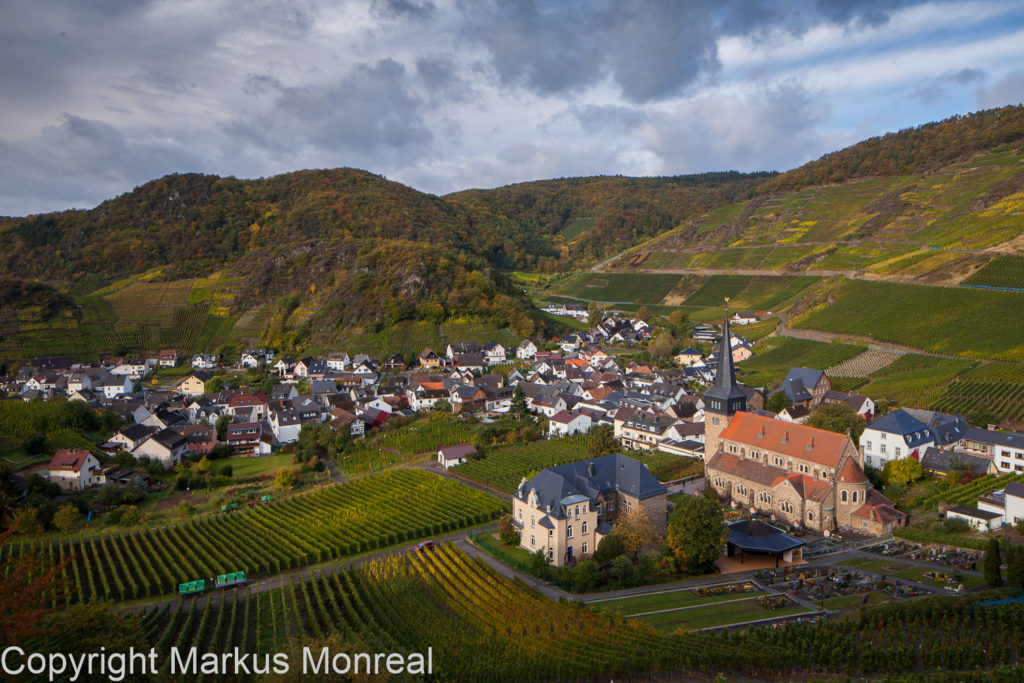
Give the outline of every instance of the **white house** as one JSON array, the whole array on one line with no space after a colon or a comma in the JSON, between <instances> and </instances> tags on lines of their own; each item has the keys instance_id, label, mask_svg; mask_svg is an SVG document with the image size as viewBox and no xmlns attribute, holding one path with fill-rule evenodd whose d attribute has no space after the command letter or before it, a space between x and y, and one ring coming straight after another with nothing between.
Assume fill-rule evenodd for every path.
<instances>
[{"instance_id":1,"label":"white house","mask_svg":"<svg viewBox=\"0 0 1024 683\"><path fill-rule=\"evenodd\" d=\"M476 447L471 444L458 444L460 445L449 446L442 448L438 451L438 462L442 464L446 469L467 461L469 457L477 452Z\"/></svg>"},{"instance_id":2,"label":"white house","mask_svg":"<svg viewBox=\"0 0 1024 683\"><path fill-rule=\"evenodd\" d=\"M531 340L525 340L520 343L516 350L516 357L521 360L529 360L535 358L538 348Z\"/></svg>"},{"instance_id":3,"label":"white house","mask_svg":"<svg viewBox=\"0 0 1024 683\"><path fill-rule=\"evenodd\" d=\"M1019 521L1024 519L1024 483L1018 482L1010 482L1005 489L1005 519L1007 524L1015 524Z\"/></svg>"},{"instance_id":4,"label":"white house","mask_svg":"<svg viewBox=\"0 0 1024 683\"><path fill-rule=\"evenodd\" d=\"M942 449L950 449L962 439L968 427L965 419L961 416L908 408L901 408L877 420L866 428L860 439L865 464L881 469L887 462L905 457L921 456L930 445Z\"/></svg>"},{"instance_id":5,"label":"white house","mask_svg":"<svg viewBox=\"0 0 1024 683\"><path fill-rule=\"evenodd\" d=\"M128 376L124 375L110 375L102 382L101 387L105 398L109 399L128 394L132 391L133 383L132 379Z\"/></svg>"},{"instance_id":6,"label":"white house","mask_svg":"<svg viewBox=\"0 0 1024 683\"><path fill-rule=\"evenodd\" d=\"M279 443L283 444L297 442L302 425L301 420L297 412L292 409L282 409L270 411L269 421L271 428Z\"/></svg>"},{"instance_id":7,"label":"white house","mask_svg":"<svg viewBox=\"0 0 1024 683\"><path fill-rule=\"evenodd\" d=\"M215 354L196 354L192 360L192 366L196 369L212 369L216 368L220 360L219 355Z\"/></svg>"},{"instance_id":8,"label":"white house","mask_svg":"<svg viewBox=\"0 0 1024 683\"><path fill-rule=\"evenodd\" d=\"M137 457L146 456L154 460L160 461L166 469L172 469L188 450L188 439L173 429L165 428L158 432L138 446L133 453Z\"/></svg>"},{"instance_id":9,"label":"white house","mask_svg":"<svg viewBox=\"0 0 1024 683\"><path fill-rule=\"evenodd\" d=\"M339 372L344 372L349 364L350 359L347 353L330 353L326 359L326 366L328 370Z\"/></svg>"},{"instance_id":10,"label":"white house","mask_svg":"<svg viewBox=\"0 0 1024 683\"><path fill-rule=\"evenodd\" d=\"M957 445L957 450L982 456L993 460L999 472L1004 473L1017 473L1024 472L1024 434L1011 432L1000 432L993 429L982 429L974 427L968 427L965 431L963 437Z\"/></svg>"},{"instance_id":11,"label":"white house","mask_svg":"<svg viewBox=\"0 0 1024 683\"><path fill-rule=\"evenodd\" d=\"M82 449L58 449L48 465L48 473L50 481L56 483L65 491L80 491L90 486L101 484L105 482L105 478L99 469L100 465L99 461L90 451Z\"/></svg>"},{"instance_id":12,"label":"white house","mask_svg":"<svg viewBox=\"0 0 1024 683\"><path fill-rule=\"evenodd\" d=\"M973 530L981 532L987 532L1000 528L1003 520L1002 514L992 511L973 508L962 505L956 505L949 508L946 513L947 519L961 519L967 522Z\"/></svg>"},{"instance_id":13,"label":"white house","mask_svg":"<svg viewBox=\"0 0 1024 683\"><path fill-rule=\"evenodd\" d=\"M575 410L571 411L563 410L550 417L549 422L549 436L564 436L581 433L585 433L589 431L592 425L592 421L589 416L581 412Z\"/></svg>"}]
</instances>

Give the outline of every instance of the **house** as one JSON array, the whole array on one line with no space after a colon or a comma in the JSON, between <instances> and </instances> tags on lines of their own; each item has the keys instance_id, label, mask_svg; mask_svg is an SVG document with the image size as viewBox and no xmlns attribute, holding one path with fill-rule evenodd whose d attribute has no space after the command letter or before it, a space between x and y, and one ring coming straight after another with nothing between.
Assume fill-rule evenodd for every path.
<instances>
[{"instance_id":1,"label":"house","mask_svg":"<svg viewBox=\"0 0 1024 683\"><path fill-rule=\"evenodd\" d=\"M200 354L193 355L192 362L192 367L196 369L210 370L216 368L220 362L220 356L217 354Z\"/></svg>"},{"instance_id":2,"label":"house","mask_svg":"<svg viewBox=\"0 0 1024 683\"><path fill-rule=\"evenodd\" d=\"M97 458L90 451L83 449L58 449L48 465L48 476L50 481L57 484L65 491L80 491L91 486L104 483L104 479L100 471L100 464Z\"/></svg>"},{"instance_id":3,"label":"house","mask_svg":"<svg viewBox=\"0 0 1024 683\"><path fill-rule=\"evenodd\" d=\"M207 454L211 452L217 443L217 435L215 426L209 425L180 424L172 427L172 429L180 434L187 442L187 451L195 453Z\"/></svg>"},{"instance_id":4,"label":"house","mask_svg":"<svg viewBox=\"0 0 1024 683\"><path fill-rule=\"evenodd\" d=\"M473 373L482 373L486 365L484 357L481 353L467 353L463 354L458 354L453 358L453 363L456 368L461 371L469 371Z\"/></svg>"},{"instance_id":5,"label":"house","mask_svg":"<svg viewBox=\"0 0 1024 683\"><path fill-rule=\"evenodd\" d=\"M349 365L350 359L347 353L335 352L328 355L326 359L326 365L327 369L336 372L344 372Z\"/></svg>"},{"instance_id":6,"label":"house","mask_svg":"<svg viewBox=\"0 0 1024 683\"><path fill-rule=\"evenodd\" d=\"M158 363L160 367L174 367L177 363L177 353L175 349L161 349L158 354Z\"/></svg>"},{"instance_id":7,"label":"house","mask_svg":"<svg viewBox=\"0 0 1024 683\"><path fill-rule=\"evenodd\" d=\"M960 468L973 477L979 477L989 473L998 473L995 463L990 459L975 454L945 450L931 446L926 448L920 458L920 462L924 471L944 477L951 473L955 468Z\"/></svg>"},{"instance_id":8,"label":"house","mask_svg":"<svg viewBox=\"0 0 1024 683\"><path fill-rule=\"evenodd\" d=\"M801 404L810 409L815 408L823 399L825 395L831 388L831 382L823 371L807 368L792 367L783 381L781 389L792 404L797 405Z\"/></svg>"},{"instance_id":9,"label":"house","mask_svg":"<svg viewBox=\"0 0 1024 683\"><path fill-rule=\"evenodd\" d=\"M268 398L258 391L251 394L240 393L232 395L228 403L227 410L228 414L236 415L242 410L247 409L251 409L259 420L266 416L268 407Z\"/></svg>"},{"instance_id":10,"label":"house","mask_svg":"<svg viewBox=\"0 0 1024 683\"><path fill-rule=\"evenodd\" d=\"M639 412L627 419L620 429L621 435L619 441L623 447L641 450L656 450L663 439L666 431L676 420L672 418L649 412Z\"/></svg>"},{"instance_id":11,"label":"house","mask_svg":"<svg viewBox=\"0 0 1024 683\"><path fill-rule=\"evenodd\" d=\"M188 451L188 439L173 428L168 427L157 432L137 447L133 454L137 457L145 456L161 462L166 469L172 469Z\"/></svg>"},{"instance_id":12,"label":"house","mask_svg":"<svg viewBox=\"0 0 1024 683\"><path fill-rule=\"evenodd\" d=\"M592 425L592 419L586 414L576 410L571 411L563 410L552 416L549 420L549 425L548 436L565 436L576 434L585 433L589 431Z\"/></svg>"},{"instance_id":13,"label":"house","mask_svg":"<svg viewBox=\"0 0 1024 683\"><path fill-rule=\"evenodd\" d=\"M875 405L872 399L866 396L854 393L829 390L823 396L821 403L826 405L839 403L844 404L848 407L855 413L869 420L875 415Z\"/></svg>"},{"instance_id":14,"label":"house","mask_svg":"<svg viewBox=\"0 0 1024 683\"><path fill-rule=\"evenodd\" d=\"M1004 492L1005 496L1005 519L1008 524L1016 524L1024 519L1024 483L1018 482L1010 482L1006 487Z\"/></svg>"},{"instance_id":15,"label":"house","mask_svg":"<svg viewBox=\"0 0 1024 683\"><path fill-rule=\"evenodd\" d=\"M275 372L282 377L291 376L294 370L296 363L294 359L286 356L277 360L273 367Z\"/></svg>"},{"instance_id":16,"label":"house","mask_svg":"<svg viewBox=\"0 0 1024 683\"><path fill-rule=\"evenodd\" d=\"M543 470L528 481L524 478L512 499L513 519L521 534L521 547L530 553L542 551L554 566L572 564L591 555L601 540L612 531L615 521L622 515L643 511L655 530L663 535L667 529L667 490L640 461L618 454L553 467Z\"/></svg>"},{"instance_id":17,"label":"house","mask_svg":"<svg viewBox=\"0 0 1024 683\"><path fill-rule=\"evenodd\" d=\"M418 361L421 367L425 369L432 369L441 367L442 363L442 358L435 353L431 348L425 348L420 353L418 357Z\"/></svg>"},{"instance_id":18,"label":"house","mask_svg":"<svg viewBox=\"0 0 1024 683\"><path fill-rule=\"evenodd\" d=\"M384 370L388 372L401 372L406 369L407 365L402 355L396 353L386 360L383 365Z\"/></svg>"},{"instance_id":19,"label":"house","mask_svg":"<svg viewBox=\"0 0 1024 683\"><path fill-rule=\"evenodd\" d=\"M764 320L771 315L770 312L736 311L731 320L732 323L742 325L752 324Z\"/></svg>"},{"instance_id":20,"label":"house","mask_svg":"<svg viewBox=\"0 0 1024 683\"><path fill-rule=\"evenodd\" d=\"M790 423L801 424L806 423L810 416L810 410L803 404L794 404L778 413L776 419Z\"/></svg>"},{"instance_id":21,"label":"house","mask_svg":"<svg viewBox=\"0 0 1024 683\"><path fill-rule=\"evenodd\" d=\"M908 408L901 408L880 418L867 427L859 439L866 465L882 468L887 462L904 457L919 457L930 445L942 449L950 449L964 437L969 427L962 416Z\"/></svg>"},{"instance_id":22,"label":"house","mask_svg":"<svg viewBox=\"0 0 1024 683\"><path fill-rule=\"evenodd\" d=\"M531 340L525 340L520 343L516 349L516 357L521 360L530 360L536 357L538 349L536 345Z\"/></svg>"},{"instance_id":23,"label":"house","mask_svg":"<svg viewBox=\"0 0 1024 683\"><path fill-rule=\"evenodd\" d=\"M458 384L451 387L449 394L453 412L457 414L479 412L484 410L486 406L486 392L481 388L474 386L463 384Z\"/></svg>"},{"instance_id":24,"label":"house","mask_svg":"<svg viewBox=\"0 0 1024 683\"><path fill-rule=\"evenodd\" d=\"M302 425L302 420L298 412L293 408L283 407L279 409L270 411L270 415L268 421L271 428L280 444L292 443L298 440Z\"/></svg>"},{"instance_id":25,"label":"house","mask_svg":"<svg viewBox=\"0 0 1024 683\"><path fill-rule=\"evenodd\" d=\"M260 448L261 432L260 422L256 421L235 422L227 426L227 442L231 449L233 455L256 455Z\"/></svg>"},{"instance_id":26,"label":"house","mask_svg":"<svg viewBox=\"0 0 1024 683\"><path fill-rule=\"evenodd\" d=\"M999 473L1017 473L1024 472L1024 434L1011 432L1000 432L993 429L982 429L968 425L955 449L968 454L975 454L992 460Z\"/></svg>"},{"instance_id":27,"label":"house","mask_svg":"<svg viewBox=\"0 0 1024 683\"><path fill-rule=\"evenodd\" d=\"M138 423L161 429L188 422L188 418L177 411L171 411L164 408L158 408L141 420L137 420Z\"/></svg>"},{"instance_id":28,"label":"house","mask_svg":"<svg viewBox=\"0 0 1024 683\"><path fill-rule=\"evenodd\" d=\"M446 354L449 359L454 360L457 355L472 354L478 354L482 357L482 345L474 341L465 341L449 344L446 348Z\"/></svg>"},{"instance_id":29,"label":"house","mask_svg":"<svg viewBox=\"0 0 1024 683\"><path fill-rule=\"evenodd\" d=\"M464 463L473 455L477 453L476 447L471 444L460 444L449 446L439 449L437 457L439 463L447 469L459 464Z\"/></svg>"},{"instance_id":30,"label":"house","mask_svg":"<svg viewBox=\"0 0 1024 683\"><path fill-rule=\"evenodd\" d=\"M242 353L240 360L240 366L250 369L255 369L268 362L269 358L267 352L262 349L248 349Z\"/></svg>"},{"instance_id":31,"label":"house","mask_svg":"<svg viewBox=\"0 0 1024 683\"><path fill-rule=\"evenodd\" d=\"M176 388L179 393L186 396L203 396L206 392L206 385L213 376L208 372L201 370L196 370L180 381Z\"/></svg>"},{"instance_id":32,"label":"house","mask_svg":"<svg viewBox=\"0 0 1024 683\"><path fill-rule=\"evenodd\" d=\"M677 364L682 367L695 365L702 360L703 356L700 351L692 347L688 347L676 355L674 359Z\"/></svg>"},{"instance_id":33,"label":"house","mask_svg":"<svg viewBox=\"0 0 1024 683\"><path fill-rule=\"evenodd\" d=\"M997 512L975 508L971 508L964 505L955 505L947 509L946 514L946 519L960 519L968 523L973 531L984 532L992 531L1001 527L1003 519L1003 514Z\"/></svg>"},{"instance_id":34,"label":"house","mask_svg":"<svg viewBox=\"0 0 1024 683\"><path fill-rule=\"evenodd\" d=\"M482 350L486 364L490 366L505 363L507 359L507 350L501 343L490 341L484 345Z\"/></svg>"},{"instance_id":35,"label":"house","mask_svg":"<svg viewBox=\"0 0 1024 683\"><path fill-rule=\"evenodd\" d=\"M115 447L130 453L131 453L146 440L152 435L157 432L160 428L139 424L135 424L119 431L112 436L108 443L117 445Z\"/></svg>"},{"instance_id":36,"label":"house","mask_svg":"<svg viewBox=\"0 0 1024 683\"><path fill-rule=\"evenodd\" d=\"M105 398L110 399L126 395L131 393L133 386L133 381L129 376L123 375L110 375L100 383L99 387L102 391Z\"/></svg>"}]
</instances>

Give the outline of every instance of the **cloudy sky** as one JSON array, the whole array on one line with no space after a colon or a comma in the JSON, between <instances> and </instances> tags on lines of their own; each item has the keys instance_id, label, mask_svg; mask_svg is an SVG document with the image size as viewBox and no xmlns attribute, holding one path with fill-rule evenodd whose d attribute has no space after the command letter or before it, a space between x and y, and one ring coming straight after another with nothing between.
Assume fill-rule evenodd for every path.
<instances>
[{"instance_id":1,"label":"cloudy sky","mask_svg":"<svg viewBox=\"0 0 1024 683\"><path fill-rule=\"evenodd\" d=\"M434 194L550 177L602 174L661 175L720 170L785 170L867 137L957 114L1024 101L1024 3L1017 1L848 2L841 0L536 0L5 0L0 33L0 216L91 206L166 173L193 171L255 178L303 168L348 166L366 169Z\"/></svg>"}]
</instances>

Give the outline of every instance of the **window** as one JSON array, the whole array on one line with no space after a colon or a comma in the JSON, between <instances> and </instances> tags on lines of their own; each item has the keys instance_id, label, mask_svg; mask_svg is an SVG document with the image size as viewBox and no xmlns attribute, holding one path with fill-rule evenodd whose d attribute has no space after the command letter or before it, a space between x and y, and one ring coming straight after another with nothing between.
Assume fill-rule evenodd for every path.
<instances>
[{"instance_id":1,"label":"window","mask_svg":"<svg viewBox=\"0 0 1024 683\"><path fill-rule=\"evenodd\" d=\"M880 436L881 439L884 440L886 439L886 433L881 433Z\"/></svg>"},{"instance_id":2,"label":"window","mask_svg":"<svg viewBox=\"0 0 1024 683\"><path fill-rule=\"evenodd\" d=\"M788 501L784 501L781 505L781 509L785 512L789 513L793 512L793 507Z\"/></svg>"},{"instance_id":3,"label":"window","mask_svg":"<svg viewBox=\"0 0 1024 683\"><path fill-rule=\"evenodd\" d=\"M887 451L886 443L885 445L884 443L880 445L880 453L885 454Z\"/></svg>"},{"instance_id":4,"label":"window","mask_svg":"<svg viewBox=\"0 0 1024 683\"><path fill-rule=\"evenodd\" d=\"M530 543L531 547L535 547L535 538L532 534L530 538Z\"/></svg>"},{"instance_id":5,"label":"window","mask_svg":"<svg viewBox=\"0 0 1024 683\"><path fill-rule=\"evenodd\" d=\"M894 452L895 457L898 458L901 456L901 448L899 447L895 447Z\"/></svg>"},{"instance_id":6,"label":"window","mask_svg":"<svg viewBox=\"0 0 1024 683\"><path fill-rule=\"evenodd\" d=\"M814 517L813 512L808 511L807 515L809 521L813 521L814 519Z\"/></svg>"},{"instance_id":7,"label":"window","mask_svg":"<svg viewBox=\"0 0 1024 683\"><path fill-rule=\"evenodd\" d=\"M531 516L531 528L534 528L535 526L535 518L532 514Z\"/></svg>"},{"instance_id":8,"label":"window","mask_svg":"<svg viewBox=\"0 0 1024 683\"><path fill-rule=\"evenodd\" d=\"M549 528L549 538L553 536L553 530L550 530Z\"/></svg>"},{"instance_id":9,"label":"window","mask_svg":"<svg viewBox=\"0 0 1024 683\"><path fill-rule=\"evenodd\" d=\"M573 528L571 524L567 526L567 538L572 538L573 536Z\"/></svg>"},{"instance_id":10,"label":"window","mask_svg":"<svg viewBox=\"0 0 1024 683\"><path fill-rule=\"evenodd\" d=\"M844 489L841 493L841 501L845 503L846 502L848 501L848 492Z\"/></svg>"},{"instance_id":11,"label":"window","mask_svg":"<svg viewBox=\"0 0 1024 683\"><path fill-rule=\"evenodd\" d=\"M553 560L553 548L549 548L548 551L548 558L549 560Z\"/></svg>"},{"instance_id":12,"label":"window","mask_svg":"<svg viewBox=\"0 0 1024 683\"><path fill-rule=\"evenodd\" d=\"M586 535L587 533L587 522L583 521L581 525L581 534Z\"/></svg>"},{"instance_id":13,"label":"window","mask_svg":"<svg viewBox=\"0 0 1024 683\"><path fill-rule=\"evenodd\" d=\"M588 550L588 544L584 541L581 546L581 554L587 554Z\"/></svg>"},{"instance_id":14,"label":"window","mask_svg":"<svg viewBox=\"0 0 1024 683\"><path fill-rule=\"evenodd\" d=\"M872 445L870 441L866 441L865 444L865 448L866 450L870 450L872 449Z\"/></svg>"},{"instance_id":15,"label":"window","mask_svg":"<svg viewBox=\"0 0 1024 683\"><path fill-rule=\"evenodd\" d=\"M523 520L523 512L521 507L518 511L518 518L521 523Z\"/></svg>"},{"instance_id":16,"label":"window","mask_svg":"<svg viewBox=\"0 0 1024 683\"><path fill-rule=\"evenodd\" d=\"M853 490L852 495L852 502L856 503L857 501L858 503L858 492Z\"/></svg>"}]
</instances>

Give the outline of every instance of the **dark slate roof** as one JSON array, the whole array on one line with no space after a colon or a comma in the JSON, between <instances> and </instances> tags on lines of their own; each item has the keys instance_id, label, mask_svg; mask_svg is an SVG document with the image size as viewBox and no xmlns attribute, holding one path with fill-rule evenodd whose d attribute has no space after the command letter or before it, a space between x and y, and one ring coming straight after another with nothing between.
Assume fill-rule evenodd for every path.
<instances>
[{"instance_id":1,"label":"dark slate roof","mask_svg":"<svg viewBox=\"0 0 1024 683\"><path fill-rule=\"evenodd\" d=\"M1005 495L1020 498L1024 498L1024 483L1014 481L1008 484L1005 488Z\"/></svg>"},{"instance_id":2,"label":"dark slate roof","mask_svg":"<svg viewBox=\"0 0 1024 683\"><path fill-rule=\"evenodd\" d=\"M1024 434L1011 432L1001 432L968 426L964 432L962 439L998 446L1005 446L1018 449L1024 449Z\"/></svg>"},{"instance_id":3,"label":"dark slate roof","mask_svg":"<svg viewBox=\"0 0 1024 683\"><path fill-rule=\"evenodd\" d=\"M806 543L788 535L778 528L757 520L744 520L728 525L728 543L740 548L745 551L778 554L803 546Z\"/></svg>"},{"instance_id":4,"label":"dark slate roof","mask_svg":"<svg viewBox=\"0 0 1024 683\"><path fill-rule=\"evenodd\" d=\"M983 474L987 472L992 462L990 459L970 454L943 450L933 447L928 447L920 459L921 465L926 469L936 472L948 473L954 460L958 460L966 466L968 470L976 474Z\"/></svg>"},{"instance_id":5,"label":"dark slate roof","mask_svg":"<svg viewBox=\"0 0 1024 683\"><path fill-rule=\"evenodd\" d=\"M808 388L815 387L824 373L820 370L807 368L791 367L786 377L783 381L782 387L788 398L794 402L809 400L813 396Z\"/></svg>"},{"instance_id":6,"label":"dark slate roof","mask_svg":"<svg viewBox=\"0 0 1024 683\"><path fill-rule=\"evenodd\" d=\"M155 428L140 424L134 424L122 430L121 429L121 434L132 441L138 441L146 437L155 431Z\"/></svg>"},{"instance_id":7,"label":"dark slate roof","mask_svg":"<svg viewBox=\"0 0 1024 683\"><path fill-rule=\"evenodd\" d=\"M520 487L516 495L522 500L526 500L531 490L536 490L539 508L545 510L550 507L549 515L559 519L564 518L563 500L581 495L594 502L600 495L616 491L623 492L642 500L668 492L666 488L652 475L644 464L639 461L620 454L612 454L606 456L552 467L544 470Z\"/></svg>"},{"instance_id":8,"label":"dark slate roof","mask_svg":"<svg viewBox=\"0 0 1024 683\"><path fill-rule=\"evenodd\" d=\"M942 446L964 438L968 425L962 416L909 408L903 408L890 413L871 424L870 429L901 435L909 448L933 440Z\"/></svg>"},{"instance_id":9,"label":"dark slate roof","mask_svg":"<svg viewBox=\"0 0 1024 683\"><path fill-rule=\"evenodd\" d=\"M977 519L981 519L987 521L1004 516L1002 514L995 512L973 508L962 505L955 505L948 508L947 513L952 512Z\"/></svg>"}]
</instances>

